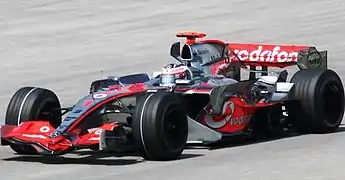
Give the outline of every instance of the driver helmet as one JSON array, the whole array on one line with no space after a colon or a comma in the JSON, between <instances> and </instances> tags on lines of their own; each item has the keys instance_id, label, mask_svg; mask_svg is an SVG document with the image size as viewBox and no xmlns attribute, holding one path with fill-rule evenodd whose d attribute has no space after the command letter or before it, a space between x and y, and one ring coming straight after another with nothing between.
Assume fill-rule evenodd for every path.
<instances>
[{"instance_id":1,"label":"driver helmet","mask_svg":"<svg viewBox=\"0 0 345 180\"><path fill-rule=\"evenodd\" d=\"M165 66L162 71L160 77L160 85L163 86L172 86L176 84L176 81L177 79L182 80L186 80L190 79L189 71L188 67L181 64L180 65L174 64L170 64L166 66Z\"/></svg>"}]
</instances>

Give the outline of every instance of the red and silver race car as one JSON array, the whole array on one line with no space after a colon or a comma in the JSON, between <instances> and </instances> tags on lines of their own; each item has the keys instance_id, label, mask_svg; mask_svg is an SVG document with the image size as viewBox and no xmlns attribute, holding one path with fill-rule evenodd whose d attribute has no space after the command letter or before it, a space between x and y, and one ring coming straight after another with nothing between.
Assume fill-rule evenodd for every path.
<instances>
[{"instance_id":1,"label":"red and silver race car","mask_svg":"<svg viewBox=\"0 0 345 180\"><path fill-rule=\"evenodd\" d=\"M50 90L36 87L22 87L15 93L10 101L6 114L5 124L1 129L1 145L9 145L16 153L25 154L59 155L83 148L120 153L134 151L147 160L171 160L179 158L187 143L192 142L213 143L236 136L250 137L264 133L278 133L288 131L303 133L330 133L336 131L342 120L344 112L344 91L342 82L336 72L327 68L327 51L319 51L314 47L306 46L228 43L218 40L203 39L206 35L202 33L190 32L183 32L176 35L187 39L184 44L177 42L171 46L171 56L177 60L177 64L169 64L152 77L145 73L127 75L102 79L92 82L89 93L69 108L61 108L57 95ZM288 72L282 68L295 65L300 69L288 81ZM270 66L280 70L269 70ZM247 71L249 76L242 75ZM225 73L218 73L225 70Z\"/></svg>"}]
</instances>

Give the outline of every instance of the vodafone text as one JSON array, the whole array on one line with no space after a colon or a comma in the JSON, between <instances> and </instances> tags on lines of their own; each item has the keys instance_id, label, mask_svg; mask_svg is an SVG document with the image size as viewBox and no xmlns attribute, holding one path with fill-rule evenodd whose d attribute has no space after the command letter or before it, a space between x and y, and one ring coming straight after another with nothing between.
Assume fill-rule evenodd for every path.
<instances>
[{"instance_id":1,"label":"vodafone text","mask_svg":"<svg viewBox=\"0 0 345 180\"><path fill-rule=\"evenodd\" d=\"M257 49L252 51L248 50L242 50L236 49L232 51L238 56L241 61L247 60L255 62L257 61L264 62L296 62L297 60L298 52L289 52L281 50L281 46L275 46L272 50L268 50L268 49L263 50L263 46L259 45Z\"/></svg>"}]
</instances>

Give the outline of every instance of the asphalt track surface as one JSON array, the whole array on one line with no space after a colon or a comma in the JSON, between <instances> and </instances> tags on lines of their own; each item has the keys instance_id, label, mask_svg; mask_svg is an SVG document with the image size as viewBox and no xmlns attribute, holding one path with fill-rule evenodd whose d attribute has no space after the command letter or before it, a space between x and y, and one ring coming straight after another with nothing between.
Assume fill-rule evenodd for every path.
<instances>
[{"instance_id":1,"label":"asphalt track surface","mask_svg":"<svg viewBox=\"0 0 345 180\"><path fill-rule=\"evenodd\" d=\"M245 0L182 1L134 0L119 1L103 0L94 1L88 0L69 1L65 0L52 0L18 1L0 0L0 54L1 60L0 73L0 113L4 115L7 104L12 94L21 86L39 86L52 89L58 94L64 105L71 105L82 95L87 93L91 81L104 75L116 75L134 72L150 72L161 67L171 59L168 54L170 44L176 41L175 32L182 30L190 30L206 32L209 37L241 42L254 42L315 45L320 49L329 49L329 65L341 75L343 80L345 75L344 51L345 43L343 32L345 25L345 1L337 0L292 0L288 1L268 0L253 1ZM60 159L16 156L7 148L0 148L0 180L7 180L52 180L65 179L70 180L95 179L99 180L114 179L166 180L189 179L222 179L253 180L284 179L343 180L345 176L344 166L345 136L342 127L338 133L323 135L305 135L240 146L231 146L211 150L203 148L186 150L181 160L170 162L146 162L137 157L102 157L98 155L89 156L82 152L71 154Z\"/></svg>"}]
</instances>

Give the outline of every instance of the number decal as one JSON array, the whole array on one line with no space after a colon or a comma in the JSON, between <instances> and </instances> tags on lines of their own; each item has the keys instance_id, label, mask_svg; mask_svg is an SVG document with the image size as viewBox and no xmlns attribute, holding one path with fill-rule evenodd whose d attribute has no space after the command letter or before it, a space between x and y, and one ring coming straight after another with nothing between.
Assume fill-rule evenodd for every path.
<instances>
[{"instance_id":1,"label":"number decal","mask_svg":"<svg viewBox=\"0 0 345 180\"><path fill-rule=\"evenodd\" d=\"M40 128L40 132L45 133L50 132L50 128L47 126L43 126Z\"/></svg>"},{"instance_id":2,"label":"number decal","mask_svg":"<svg viewBox=\"0 0 345 180\"><path fill-rule=\"evenodd\" d=\"M93 98L99 99L107 97L107 94L95 94L94 93Z\"/></svg>"}]
</instances>

